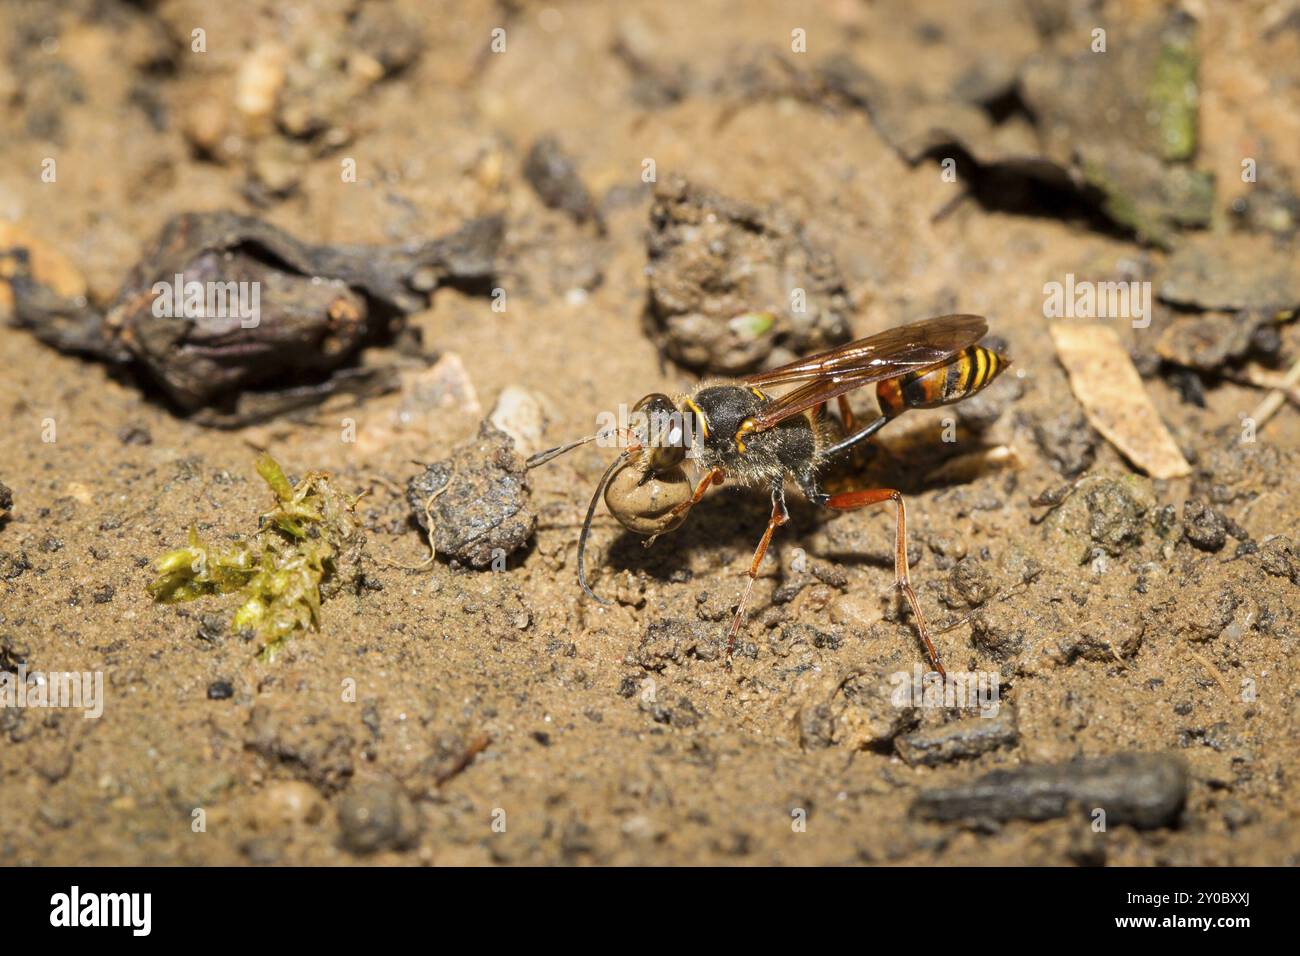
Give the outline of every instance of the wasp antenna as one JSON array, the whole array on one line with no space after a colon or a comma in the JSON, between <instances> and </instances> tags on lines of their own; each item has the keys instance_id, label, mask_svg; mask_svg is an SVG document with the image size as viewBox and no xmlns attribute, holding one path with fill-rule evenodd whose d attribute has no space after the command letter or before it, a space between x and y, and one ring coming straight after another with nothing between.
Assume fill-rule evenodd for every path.
<instances>
[{"instance_id":1,"label":"wasp antenna","mask_svg":"<svg viewBox=\"0 0 1300 956\"><path fill-rule=\"evenodd\" d=\"M600 500L615 472L630 459L627 452L623 452L611 463L602 476L587 510L578 545L577 564L579 583L585 593L600 604L609 606L613 602L597 596L587 583L585 569L585 549L596 509Z\"/></svg>"},{"instance_id":2,"label":"wasp antenna","mask_svg":"<svg viewBox=\"0 0 1300 956\"><path fill-rule=\"evenodd\" d=\"M571 450L606 436L608 432L599 432L584 438L572 441L548 450L537 453L529 457L525 463L525 468L530 470L548 462Z\"/></svg>"},{"instance_id":3,"label":"wasp antenna","mask_svg":"<svg viewBox=\"0 0 1300 956\"><path fill-rule=\"evenodd\" d=\"M544 464L575 448L594 440L595 436L588 437L570 442L532 455L525 461L525 469L531 469Z\"/></svg>"}]
</instances>

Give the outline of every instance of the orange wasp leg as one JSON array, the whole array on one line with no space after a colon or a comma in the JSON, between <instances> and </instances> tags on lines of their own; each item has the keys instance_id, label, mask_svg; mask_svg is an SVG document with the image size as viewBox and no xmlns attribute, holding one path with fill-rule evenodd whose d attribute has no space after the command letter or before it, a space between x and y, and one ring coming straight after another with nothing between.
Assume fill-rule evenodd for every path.
<instances>
[{"instance_id":1,"label":"orange wasp leg","mask_svg":"<svg viewBox=\"0 0 1300 956\"><path fill-rule=\"evenodd\" d=\"M829 508L841 511L849 511L888 501L896 502L897 509L897 530L895 552L896 587L904 593L916 618L919 635L926 649L933 669L946 679L946 675L937 650L930 639L918 599L911 584L906 550L907 545L905 505L901 493L892 489L871 489L844 493L830 496L824 503Z\"/></svg>"},{"instance_id":2,"label":"orange wasp leg","mask_svg":"<svg viewBox=\"0 0 1300 956\"><path fill-rule=\"evenodd\" d=\"M724 482L725 474L724 470L720 468L714 468L705 474L696 488L691 498L675 506L670 513L671 517L676 517L687 511L699 503L707 490L714 484L720 485Z\"/></svg>"},{"instance_id":3,"label":"orange wasp leg","mask_svg":"<svg viewBox=\"0 0 1300 956\"><path fill-rule=\"evenodd\" d=\"M757 547L747 573L748 580L742 593L728 634L727 657L731 657L736 639L745 618L745 613L748 600L763 560L769 547L775 530L787 522L789 518L784 501L784 490L779 486L773 489L772 498L772 511L766 530Z\"/></svg>"},{"instance_id":4,"label":"orange wasp leg","mask_svg":"<svg viewBox=\"0 0 1300 956\"><path fill-rule=\"evenodd\" d=\"M838 408L840 413L841 421L846 435L852 434L855 427L855 418L849 405L847 396L841 394L837 399Z\"/></svg>"}]
</instances>

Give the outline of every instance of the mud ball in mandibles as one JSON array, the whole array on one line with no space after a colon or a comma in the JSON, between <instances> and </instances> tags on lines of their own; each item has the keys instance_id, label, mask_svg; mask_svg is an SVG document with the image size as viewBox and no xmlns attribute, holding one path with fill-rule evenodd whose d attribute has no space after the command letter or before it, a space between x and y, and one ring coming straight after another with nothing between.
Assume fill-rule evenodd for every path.
<instances>
[{"instance_id":1,"label":"mud ball in mandibles","mask_svg":"<svg viewBox=\"0 0 1300 956\"><path fill-rule=\"evenodd\" d=\"M674 509L685 506L690 500L694 490L690 480L683 468L679 466L659 473L649 473L640 465L629 463L617 471L606 489L604 497L606 505L612 515L627 529L642 535L660 535L674 530L686 520L687 511L674 514Z\"/></svg>"},{"instance_id":2,"label":"mud ball in mandibles","mask_svg":"<svg viewBox=\"0 0 1300 956\"><path fill-rule=\"evenodd\" d=\"M477 568L488 568L496 558L507 557L525 545L536 527L536 517L528 505L529 484L523 461L514 451L512 439L485 420L474 437L456 447L449 458L426 466L425 471L408 480L407 499L422 528L428 531L431 515L433 543L438 556Z\"/></svg>"}]
</instances>

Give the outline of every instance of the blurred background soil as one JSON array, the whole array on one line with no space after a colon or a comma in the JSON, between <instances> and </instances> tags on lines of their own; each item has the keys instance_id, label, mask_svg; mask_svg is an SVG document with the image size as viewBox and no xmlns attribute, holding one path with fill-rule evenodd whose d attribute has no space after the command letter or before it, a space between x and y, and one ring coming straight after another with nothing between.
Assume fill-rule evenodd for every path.
<instances>
[{"instance_id":1,"label":"blurred background soil","mask_svg":"<svg viewBox=\"0 0 1300 956\"><path fill-rule=\"evenodd\" d=\"M1289 864L1300 858L1296 687L1300 605L1296 473L1300 410L1289 401L1247 441L1243 420L1266 394L1248 379L1283 372L1300 352L1294 308L1300 150L1300 5L1279 0L1160 2L693 2L73 2L0 5L0 246L27 247L49 285L103 309L166 221L179 212L236 209L313 243L401 243L445 235L478 215L505 217L496 278L504 309L486 289L442 287L403 323L428 358L394 393L325 403L240 429L210 430L182 416L144 374L58 352L8 322L0 330L0 478L14 498L0 529L0 654L7 669L104 672L107 698L101 720L59 710L0 710L0 856L15 864L635 864ZM524 388L544 409L546 445L591 433L596 412L922 317L956 311L983 314L1015 365L986 394L954 408L914 413L887 428L857 480L908 494L915 582L949 669L999 673L1003 708L998 734L918 760L916 746L971 715L889 705L887 676L925 662L910 617L891 590L893 517L887 508L830 517L796 501L759 580L733 669L721 660L728 618L769 507L763 493L725 487L649 551L601 511L589 555L601 607L577 589L574 546L588 496L609 453L585 448L530 474L535 535L496 572L442 559L410 572L428 553L403 492L407 480L473 434L504 388ZM233 597L157 606L146 593L156 555L183 545L189 526L216 540L251 534L272 502L253 465L265 448L294 476L324 469L358 504L370 558L363 585L324 602L320 624L268 663L227 626ZM1158 295L1150 328L1111 319L1192 473L1170 481L1146 478L1086 423L1048 333L1043 288L1064 278L1151 281ZM1185 802L1174 820L1147 830L1088 818L929 823L909 810L923 791L964 786L988 771L1130 752L1175 753L1187 766ZM817 327L797 328L783 301L744 301L745 275L709 287L734 259L738 232L793 250L771 296L800 283L817 292ZM701 264L673 262L665 236L683 188L746 206ZM1124 50L1165 29L1176 33L1171 114L1150 93L1125 105ZM709 339L727 313L776 310L774 337L758 342ZM704 289L695 304L674 305L672 280ZM1081 481L1056 509L1030 501ZM1202 281L1180 302L1175 265ZM1107 29L1108 53L1091 53L1095 28ZM1093 76L1088 56L1117 64Z\"/></svg>"}]
</instances>

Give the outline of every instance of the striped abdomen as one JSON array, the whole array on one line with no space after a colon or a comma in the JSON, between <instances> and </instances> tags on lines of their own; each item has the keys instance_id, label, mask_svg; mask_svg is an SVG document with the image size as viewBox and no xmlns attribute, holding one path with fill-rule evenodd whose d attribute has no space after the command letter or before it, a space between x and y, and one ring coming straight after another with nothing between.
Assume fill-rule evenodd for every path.
<instances>
[{"instance_id":1,"label":"striped abdomen","mask_svg":"<svg viewBox=\"0 0 1300 956\"><path fill-rule=\"evenodd\" d=\"M958 401L979 391L995 379L1000 372L1008 366L1009 361L991 350L978 346L971 346L957 355L945 365L915 372L877 383L877 396L882 414L890 419L910 408L932 408Z\"/></svg>"}]
</instances>

